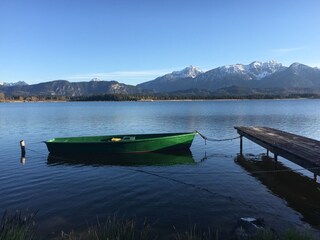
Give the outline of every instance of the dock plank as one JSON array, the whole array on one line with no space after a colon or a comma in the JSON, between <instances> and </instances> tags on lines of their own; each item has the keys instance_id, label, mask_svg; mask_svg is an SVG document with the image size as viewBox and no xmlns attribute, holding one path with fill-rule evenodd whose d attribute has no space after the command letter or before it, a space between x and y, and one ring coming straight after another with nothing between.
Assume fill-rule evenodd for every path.
<instances>
[{"instance_id":1,"label":"dock plank","mask_svg":"<svg viewBox=\"0 0 320 240\"><path fill-rule=\"evenodd\" d=\"M240 136L243 136L267 149L275 154L283 157L305 168L311 168L310 171L320 176L320 141L302 136L271 128L267 127L255 127L241 126L237 126L233 128L235 128Z\"/></svg>"}]
</instances>

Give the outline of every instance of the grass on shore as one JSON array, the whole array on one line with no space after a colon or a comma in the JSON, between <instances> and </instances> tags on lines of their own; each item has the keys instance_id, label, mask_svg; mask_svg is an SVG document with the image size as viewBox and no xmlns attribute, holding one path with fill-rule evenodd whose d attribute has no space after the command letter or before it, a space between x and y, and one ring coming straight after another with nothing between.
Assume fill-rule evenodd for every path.
<instances>
[{"instance_id":1,"label":"grass on shore","mask_svg":"<svg viewBox=\"0 0 320 240\"><path fill-rule=\"evenodd\" d=\"M89 240L133 240L137 239L142 240L146 240L157 239L152 237L151 232L152 229L150 223L149 225L145 219L143 226L139 229L135 221L133 220L122 219L116 216L108 218L105 223L102 223L98 220L97 224L89 228L85 233L78 234L74 232L66 233L62 232L60 240L84 240L82 239Z\"/></svg>"},{"instance_id":2,"label":"grass on shore","mask_svg":"<svg viewBox=\"0 0 320 240\"><path fill-rule=\"evenodd\" d=\"M207 231L203 231L197 228L196 224L194 224L194 225L185 231L183 232L176 231L175 237L175 240L219 240L218 234L218 230L214 232L209 227ZM175 227L173 228L176 230Z\"/></svg>"},{"instance_id":3,"label":"grass on shore","mask_svg":"<svg viewBox=\"0 0 320 240\"><path fill-rule=\"evenodd\" d=\"M88 228L85 232L81 233L74 232L66 233L62 232L60 237L55 238L61 240L154 240L159 238L154 232L151 224L150 224L145 220L142 226L138 226L135 220L122 219L116 216L108 218L104 223L96 222L98 223ZM31 214L23 217L20 211L13 214L9 214L6 212L3 216L0 223L0 240L36 240L36 234L35 215ZM279 237L275 232L269 229L265 229L258 232L254 237L240 238L234 235L233 240L311 240L315 240L311 233L305 232L301 232L297 230L289 230L287 231ZM178 240L220 240L218 232L209 228L206 232L193 225L192 227L184 231L178 231L174 226L173 229L175 232L171 239Z\"/></svg>"},{"instance_id":4,"label":"grass on shore","mask_svg":"<svg viewBox=\"0 0 320 240\"><path fill-rule=\"evenodd\" d=\"M35 229L35 222L34 220L35 214L31 214L26 216L22 216L22 213L19 211L12 214L7 213L9 212L5 212L1 220L0 225L0 240L29 240L34 239Z\"/></svg>"}]
</instances>

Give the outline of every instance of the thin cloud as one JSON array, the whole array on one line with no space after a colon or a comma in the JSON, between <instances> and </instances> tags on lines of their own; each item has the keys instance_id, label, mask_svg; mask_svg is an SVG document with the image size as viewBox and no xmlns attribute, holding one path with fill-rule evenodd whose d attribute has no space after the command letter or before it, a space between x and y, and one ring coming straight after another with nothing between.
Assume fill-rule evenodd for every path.
<instances>
[{"instance_id":1,"label":"thin cloud","mask_svg":"<svg viewBox=\"0 0 320 240\"><path fill-rule=\"evenodd\" d=\"M286 54L284 53L289 53L302 50L307 49L307 46L302 46L300 47L288 48L284 48L272 49L272 52Z\"/></svg>"},{"instance_id":2,"label":"thin cloud","mask_svg":"<svg viewBox=\"0 0 320 240\"><path fill-rule=\"evenodd\" d=\"M320 62L309 62L305 63L305 64L311 67L315 67L320 69Z\"/></svg>"},{"instance_id":3,"label":"thin cloud","mask_svg":"<svg viewBox=\"0 0 320 240\"><path fill-rule=\"evenodd\" d=\"M154 78L164 75L173 71L175 70L173 69L161 69L159 70L153 70L131 71L125 71L105 72L95 73L81 74L65 77L65 79L72 80L89 80L94 78L98 78L102 80L135 80L133 81L142 80L151 80Z\"/></svg>"}]
</instances>

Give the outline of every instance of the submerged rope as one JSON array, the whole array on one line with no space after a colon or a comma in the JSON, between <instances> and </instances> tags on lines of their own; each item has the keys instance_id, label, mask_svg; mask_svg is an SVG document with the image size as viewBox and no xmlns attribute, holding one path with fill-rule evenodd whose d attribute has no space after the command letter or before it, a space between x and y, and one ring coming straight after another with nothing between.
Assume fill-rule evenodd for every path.
<instances>
[{"instance_id":1,"label":"submerged rope","mask_svg":"<svg viewBox=\"0 0 320 240\"><path fill-rule=\"evenodd\" d=\"M219 139L211 138L207 137L201 133L199 131L195 130L196 133L205 140L205 145L206 143L206 141L219 142L226 141L230 141L240 138L240 136L229 138Z\"/></svg>"},{"instance_id":2,"label":"submerged rope","mask_svg":"<svg viewBox=\"0 0 320 240\"><path fill-rule=\"evenodd\" d=\"M225 174L241 174L245 172L243 171L222 171L216 170L218 171L197 172L187 172L163 171L148 171L148 173L153 174L174 174L193 175L202 175ZM248 173L253 175L256 174L273 174L291 172L299 172L307 170L309 171L312 170L319 170L320 168L320 167L314 167L312 168L299 168L291 169L267 170L247 171Z\"/></svg>"},{"instance_id":3,"label":"submerged rope","mask_svg":"<svg viewBox=\"0 0 320 240\"><path fill-rule=\"evenodd\" d=\"M179 174L188 175L197 175L230 174L241 174L245 172L241 171L222 171L216 170L218 171L196 172L191 172L159 171L148 171L140 167L142 166L126 166L127 169L138 172L156 176L162 178L193 187L211 193L209 194L217 195L228 198L233 201L232 197L222 195L218 193L212 192L209 190L200 186L188 183L175 179L171 177L160 175L161 174L170 174L181 175ZM320 167L316 167L304 168L296 168L265 170L247 171L250 175L267 174L273 174L291 172L295 172L297 173L306 170L312 172L312 170L319 170ZM68 162L72 162L76 163L75 159L72 159L59 156L50 156L53 158L62 161ZM26 148L27 150L32 152L40 156L44 157L48 157L48 154L32 149ZM218 155L212 154L201 159L198 163L200 163L208 158L213 157L222 157ZM228 155L223 157L233 157Z\"/></svg>"}]
</instances>

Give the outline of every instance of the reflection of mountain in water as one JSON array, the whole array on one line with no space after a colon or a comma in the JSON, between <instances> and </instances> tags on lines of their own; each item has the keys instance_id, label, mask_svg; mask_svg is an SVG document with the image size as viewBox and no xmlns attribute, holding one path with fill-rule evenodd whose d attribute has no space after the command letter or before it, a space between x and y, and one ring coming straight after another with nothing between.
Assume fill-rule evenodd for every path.
<instances>
[{"instance_id":1,"label":"reflection of mountain in water","mask_svg":"<svg viewBox=\"0 0 320 240\"><path fill-rule=\"evenodd\" d=\"M77 164L86 165L108 165L131 166L142 166L140 165L151 166L156 165L161 166L165 166L183 164L194 164L195 162L192 155L191 150L175 153L166 154L168 153L157 153L153 152L140 154L122 154L94 157L96 156L79 156L75 155L61 156L53 156L49 153L48 157L47 161L48 165L55 164L62 164L73 165Z\"/></svg>"},{"instance_id":2,"label":"reflection of mountain in water","mask_svg":"<svg viewBox=\"0 0 320 240\"><path fill-rule=\"evenodd\" d=\"M304 220L315 227L320 228L320 185L311 179L296 172L290 171L290 168L284 166L281 162L277 162L277 164L269 158L263 156L261 160L247 160L242 156L238 156L234 161L249 172L276 195L287 201L288 205L302 214ZM272 171L276 169L281 171L277 172L256 172L259 171Z\"/></svg>"}]
</instances>

